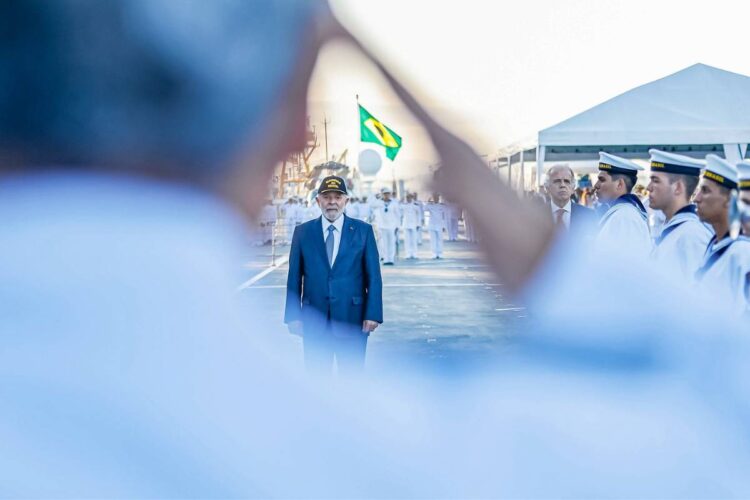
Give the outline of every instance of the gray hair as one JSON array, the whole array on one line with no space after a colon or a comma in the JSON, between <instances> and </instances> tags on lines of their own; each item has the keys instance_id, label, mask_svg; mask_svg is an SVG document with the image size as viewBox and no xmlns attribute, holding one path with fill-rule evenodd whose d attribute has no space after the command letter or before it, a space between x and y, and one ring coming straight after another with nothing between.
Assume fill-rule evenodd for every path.
<instances>
[{"instance_id":1,"label":"gray hair","mask_svg":"<svg viewBox=\"0 0 750 500\"><path fill-rule=\"evenodd\" d=\"M568 170L571 180L571 184L574 190L576 187L577 183L574 171L572 169L568 164L556 164L551 167L548 171L545 177L545 185L549 187L549 181L551 176L555 171L560 170Z\"/></svg>"}]
</instances>

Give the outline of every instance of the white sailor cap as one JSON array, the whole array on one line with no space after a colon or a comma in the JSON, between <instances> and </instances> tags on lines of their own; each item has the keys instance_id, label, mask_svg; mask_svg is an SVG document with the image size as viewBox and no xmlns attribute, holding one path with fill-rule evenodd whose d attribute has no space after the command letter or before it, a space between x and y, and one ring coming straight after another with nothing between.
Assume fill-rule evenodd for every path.
<instances>
[{"instance_id":1,"label":"white sailor cap","mask_svg":"<svg viewBox=\"0 0 750 500\"><path fill-rule=\"evenodd\" d=\"M711 180L730 189L736 189L738 186L738 172L736 167L725 159L713 154L706 155L706 167L702 177Z\"/></svg>"},{"instance_id":2,"label":"white sailor cap","mask_svg":"<svg viewBox=\"0 0 750 500\"><path fill-rule=\"evenodd\" d=\"M388 187L384 187L380 189L381 194L387 194L385 193L392 194L392 190Z\"/></svg>"},{"instance_id":3,"label":"white sailor cap","mask_svg":"<svg viewBox=\"0 0 750 500\"><path fill-rule=\"evenodd\" d=\"M700 176L701 170L705 168L705 162L701 160L673 153L666 152L656 149L650 149L649 154L651 155L650 162L650 167L652 172L660 172L677 174L694 176L696 177Z\"/></svg>"},{"instance_id":4,"label":"white sailor cap","mask_svg":"<svg viewBox=\"0 0 750 500\"><path fill-rule=\"evenodd\" d=\"M738 184L740 190L750 190L750 161L744 160L737 164L738 176Z\"/></svg>"},{"instance_id":5,"label":"white sailor cap","mask_svg":"<svg viewBox=\"0 0 750 500\"><path fill-rule=\"evenodd\" d=\"M600 152L599 170L633 176L637 175L638 171L645 170L641 166L629 160L604 152Z\"/></svg>"}]
</instances>

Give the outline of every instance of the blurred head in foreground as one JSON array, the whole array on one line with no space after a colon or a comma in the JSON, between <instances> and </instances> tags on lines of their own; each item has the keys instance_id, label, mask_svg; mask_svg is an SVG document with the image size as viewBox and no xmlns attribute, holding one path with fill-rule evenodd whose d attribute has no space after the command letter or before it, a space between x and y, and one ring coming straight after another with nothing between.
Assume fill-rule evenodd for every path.
<instances>
[{"instance_id":1,"label":"blurred head in foreground","mask_svg":"<svg viewBox=\"0 0 750 500\"><path fill-rule=\"evenodd\" d=\"M58 168L95 169L169 177L217 189L236 201L243 201L246 211L257 212L275 163L303 146L306 108L306 88L316 51L314 19L322 4L306 0L223 0L213 1L129 0L101 2L94 0L23 0L3 2L0 11L3 27L0 63L0 164L5 169L24 170Z\"/></svg>"}]
</instances>

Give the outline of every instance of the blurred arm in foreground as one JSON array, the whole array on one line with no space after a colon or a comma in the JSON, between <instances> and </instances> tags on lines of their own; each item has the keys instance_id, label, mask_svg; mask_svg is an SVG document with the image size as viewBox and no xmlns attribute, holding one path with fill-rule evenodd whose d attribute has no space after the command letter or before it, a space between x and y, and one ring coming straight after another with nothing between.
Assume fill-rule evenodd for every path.
<instances>
[{"instance_id":1,"label":"blurred arm in foreground","mask_svg":"<svg viewBox=\"0 0 750 500\"><path fill-rule=\"evenodd\" d=\"M728 305L717 299L713 290L694 289L683 277L671 277L661 268L642 256L630 241L604 242L589 246L571 235L557 235L549 215L542 208L518 197L515 192L492 173L467 143L441 126L375 56L342 28L344 33L380 70L398 96L426 130L440 158L441 167L435 175L435 188L470 212L479 231L487 259L505 286L518 295L530 308L542 312L536 319L549 325L561 320L574 320L584 312L584 304L599 304L599 310L576 331L605 342L615 337L627 342L642 334L671 331L687 334L705 335L709 330L698 317L698 310L678 313L679 307L691 302L720 311L726 311ZM723 318L712 328L723 333L735 333L742 329L733 319ZM559 286L569 287L564 294L555 293ZM657 328L656 323L664 323L664 329Z\"/></svg>"},{"instance_id":2,"label":"blurred arm in foreground","mask_svg":"<svg viewBox=\"0 0 750 500\"><path fill-rule=\"evenodd\" d=\"M373 54L331 18L330 29L353 43L379 68L398 96L427 131L440 157L442 166L435 175L435 188L471 213L490 262L504 284L517 292L529 279L550 247L555 235L553 223L548 214L536 204L520 199L510 187L502 182L487 168L482 160L467 143L440 125Z\"/></svg>"}]
</instances>

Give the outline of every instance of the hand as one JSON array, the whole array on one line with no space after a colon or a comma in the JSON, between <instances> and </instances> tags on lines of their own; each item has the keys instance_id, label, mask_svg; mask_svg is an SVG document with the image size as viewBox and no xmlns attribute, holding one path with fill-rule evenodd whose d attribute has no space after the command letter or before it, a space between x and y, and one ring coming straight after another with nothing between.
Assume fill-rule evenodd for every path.
<instances>
[{"instance_id":1,"label":"hand","mask_svg":"<svg viewBox=\"0 0 750 500\"><path fill-rule=\"evenodd\" d=\"M293 321L289 323L288 324L288 330L290 334L296 335L301 337L303 334L302 321L296 320L298 321Z\"/></svg>"},{"instance_id":2,"label":"hand","mask_svg":"<svg viewBox=\"0 0 750 500\"><path fill-rule=\"evenodd\" d=\"M363 321L362 330L364 332L370 333L374 332L377 327L379 326L379 322L368 320Z\"/></svg>"}]
</instances>

